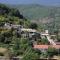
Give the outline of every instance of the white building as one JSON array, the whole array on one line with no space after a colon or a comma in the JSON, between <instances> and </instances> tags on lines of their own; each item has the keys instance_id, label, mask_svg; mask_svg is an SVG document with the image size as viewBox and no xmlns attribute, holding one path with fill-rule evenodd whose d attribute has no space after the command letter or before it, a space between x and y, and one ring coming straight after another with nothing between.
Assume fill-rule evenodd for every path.
<instances>
[{"instance_id":1,"label":"white building","mask_svg":"<svg viewBox=\"0 0 60 60\"><path fill-rule=\"evenodd\" d=\"M32 37L33 34L34 36L37 31L33 29L31 29L21 28L21 33L23 37Z\"/></svg>"}]
</instances>

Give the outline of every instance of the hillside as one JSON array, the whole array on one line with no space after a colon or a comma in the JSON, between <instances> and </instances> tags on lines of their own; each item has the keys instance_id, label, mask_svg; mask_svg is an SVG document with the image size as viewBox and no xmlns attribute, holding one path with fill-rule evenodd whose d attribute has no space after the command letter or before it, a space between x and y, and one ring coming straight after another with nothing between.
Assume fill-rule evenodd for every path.
<instances>
[{"instance_id":1,"label":"hillside","mask_svg":"<svg viewBox=\"0 0 60 60\"><path fill-rule=\"evenodd\" d=\"M48 8L45 7L40 5L16 5L15 7L19 9L20 12L22 12L22 14L26 17L30 19L36 19L47 16L49 15L48 11L49 13Z\"/></svg>"},{"instance_id":2,"label":"hillside","mask_svg":"<svg viewBox=\"0 0 60 60\"><path fill-rule=\"evenodd\" d=\"M24 20L25 18L19 11L18 9L14 8L11 7L11 8L3 4L0 4L0 26L1 26L5 25L3 24L7 22L7 23L18 24L19 24L21 19Z\"/></svg>"},{"instance_id":3,"label":"hillside","mask_svg":"<svg viewBox=\"0 0 60 60\"><path fill-rule=\"evenodd\" d=\"M11 10L11 9L8 9L8 11L10 11L10 13L8 13L8 16L11 15L11 13L14 13L12 15L15 15L16 17L20 15L20 17L23 17L24 16L25 18L29 19L31 22L34 22L38 24L39 28L40 29L41 26L43 29L47 29L51 31L51 30L56 30L56 29L59 29L60 26L60 7L55 7L55 6L42 6L42 5L37 5L37 4L36 5L32 4L32 5L6 5L14 9ZM17 22L17 18L15 18ZM20 22L18 21L18 23ZM14 10L15 10L15 13ZM17 14L16 14L17 11ZM16 9L16 8L18 8ZM19 13L21 13L19 14ZM24 15L22 16L22 15ZM13 7L14 7L14 8ZM18 10L17 10L18 9ZM6 15L6 14L5 15ZM29 23L28 24L29 24Z\"/></svg>"},{"instance_id":4,"label":"hillside","mask_svg":"<svg viewBox=\"0 0 60 60\"><path fill-rule=\"evenodd\" d=\"M24 13L22 16L22 12L23 12L21 9L20 13L18 9L16 9L16 5L13 9L13 6L7 7L6 5L2 4L0 4L0 57L4 57L5 60L10 60L8 59L13 60L39 60L41 58L49 58L49 59L54 57L56 54L57 56L60 55L60 53L58 53L58 51L55 47L50 44L48 40L50 39L52 40L49 36L51 35L49 34L48 36L44 34L46 34L45 29L50 29L51 27L51 32L54 30L55 24L59 26L60 21L58 20L60 19L59 15L56 15L56 11L51 11L50 15L48 15L48 13L45 14L45 16L43 12L40 14L39 15L40 16L41 15L41 19L39 16L39 18L38 17L38 13L37 15L35 19L36 19L37 17L38 19L38 21L36 20L29 20L34 18L26 19L29 18L25 16L27 15L24 16ZM35 5L34 5L30 7L27 7L25 8L28 10L27 8L31 8L30 9L32 8L33 10L31 10L32 13L36 12L35 15L33 14L35 16L37 12L39 11L35 11L34 11L33 7L35 8ZM58 41L60 41L60 37L59 35L58 37L58 32L59 34L58 30L57 32L55 31L56 36L55 38L59 39ZM44 12L44 9L48 8L47 7L45 8L44 6L40 6L41 11L40 9L39 13L40 11L41 13L42 9ZM38 10L39 4L38 7L37 6L36 9ZM36 21L36 23L31 22L34 21L34 22ZM46 45L48 48L45 48ZM10 58L5 58L5 57L9 57ZM43 49L45 49L45 53L44 51ZM29 13L31 12L26 11ZM48 11L46 10L45 10L46 12ZM19 5L18 7L20 7ZM29 14L28 16L30 16ZM49 46L51 45L51 47ZM60 48L59 46L58 50L59 48Z\"/></svg>"},{"instance_id":5,"label":"hillside","mask_svg":"<svg viewBox=\"0 0 60 60\"><path fill-rule=\"evenodd\" d=\"M30 22L34 22L40 25L38 26L41 27L41 26L45 29L49 29L50 31L54 30L59 29L60 25L60 7L50 6L45 6L36 4L33 4L29 5L8 5L11 7L17 8L23 16L30 20L32 21Z\"/></svg>"},{"instance_id":6,"label":"hillside","mask_svg":"<svg viewBox=\"0 0 60 60\"><path fill-rule=\"evenodd\" d=\"M26 17L30 19L36 19L34 20L42 18L49 16L52 10L55 11L56 10L58 12L55 12L60 14L60 7L47 6L40 5L36 4L33 4L29 5L9 5L18 9L19 9L19 10L21 13L22 14Z\"/></svg>"}]
</instances>

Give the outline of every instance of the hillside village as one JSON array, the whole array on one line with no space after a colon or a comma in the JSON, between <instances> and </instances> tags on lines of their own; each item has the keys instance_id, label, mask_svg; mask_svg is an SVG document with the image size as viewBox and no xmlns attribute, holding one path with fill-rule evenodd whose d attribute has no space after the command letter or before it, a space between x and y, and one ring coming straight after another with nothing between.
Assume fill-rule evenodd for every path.
<instances>
[{"instance_id":1,"label":"hillside village","mask_svg":"<svg viewBox=\"0 0 60 60\"><path fill-rule=\"evenodd\" d=\"M33 49L35 49L39 50L43 52L46 52L47 51L49 47L57 49L59 52L60 50L60 42L56 41L50 37L53 36L57 36L55 35L50 35L48 30L46 30L42 32L37 31L36 29L26 28L25 28L21 25L16 25L8 23L5 23L3 27L1 28L5 29L9 29L7 30L14 29L17 33L17 34L23 38L27 38L32 41L32 45L31 45ZM37 39L43 39L46 38L48 42L46 44L44 43L40 43L42 42L38 43L37 44Z\"/></svg>"},{"instance_id":2,"label":"hillside village","mask_svg":"<svg viewBox=\"0 0 60 60\"><path fill-rule=\"evenodd\" d=\"M48 29L40 28L38 27L42 27L36 23L29 22L31 21L29 20L22 15L20 14L19 10L18 10L14 8L10 8L2 4L0 6L0 60L40 60L38 59L42 60L46 59L47 60L59 60L60 58L59 59L60 55L60 38L59 31L55 31L55 32L51 34L49 30Z\"/></svg>"}]
</instances>

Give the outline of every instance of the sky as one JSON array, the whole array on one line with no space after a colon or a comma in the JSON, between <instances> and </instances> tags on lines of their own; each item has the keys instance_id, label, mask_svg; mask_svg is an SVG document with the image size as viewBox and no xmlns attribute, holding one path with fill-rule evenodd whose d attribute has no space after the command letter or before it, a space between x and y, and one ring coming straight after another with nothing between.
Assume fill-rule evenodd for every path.
<instances>
[{"instance_id":1,"label":"sky","mask_svg":"<svg viewBox=\"0 0 60 60\"><path fill-rule=\"evenodd\" d=\"M47 5L60 5L60 0L0 0L0 3L11 4L34 4Z\"/></svg>"}]
</instances>

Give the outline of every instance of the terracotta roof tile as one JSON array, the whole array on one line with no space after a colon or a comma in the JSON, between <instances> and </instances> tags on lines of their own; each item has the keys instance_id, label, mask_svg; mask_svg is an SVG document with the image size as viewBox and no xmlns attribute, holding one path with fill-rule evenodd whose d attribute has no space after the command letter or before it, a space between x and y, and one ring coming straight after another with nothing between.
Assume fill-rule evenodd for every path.
<instances>
[{"instance_id":1,"label":"terracotta roof tile","mask_svg":"<svg viewBox=\"0 0 60 60\"><path fill-rule=\"evenodd\" d=\"M48 49L48 45L34 45L34 48L41 49Z\"/></svg>"},{"instance_id":2,"label":"terracotta roof tile","mask_svg":"<svg viewBox=\"0 0 60 60\"><path fill-rule=\"evenodd\" d=\"M34 45L34 48L37 49L48 49L49 47L53 47L57 49L60 49L60 45L56 45L52 46L53 45Z\"/></svg>"}]
</instances>

